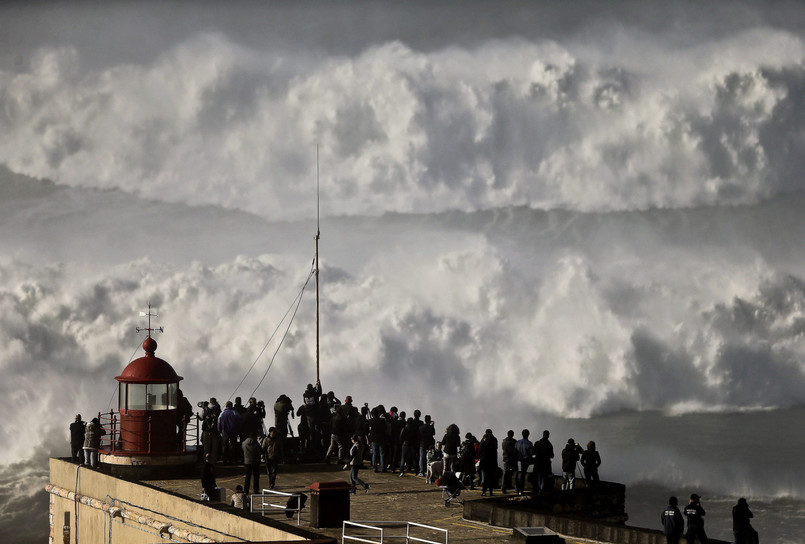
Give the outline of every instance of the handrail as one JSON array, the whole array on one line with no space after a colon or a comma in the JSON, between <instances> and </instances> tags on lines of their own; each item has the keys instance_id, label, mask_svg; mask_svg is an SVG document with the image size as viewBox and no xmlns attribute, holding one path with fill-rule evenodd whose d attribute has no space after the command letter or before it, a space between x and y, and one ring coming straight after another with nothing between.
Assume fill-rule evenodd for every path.
<instances>
[{"instance_id":1,"label":"handrail","mask_svg":"<svg viewBox=\"0 0 805 544\"><path fill-rule=\"evenodd\" d=\"M136 450L125 448L123 442L120 412L111 411L104 413L98 413L98 417L101 422L101 427L110 432L101 437L101 444L99 450L104 453L110 453L119 455L158 454L172 454L180 452L186 453L198 448L199 443L199 426L195 418L182 418L180 428L181 436L176 436L179 442L177 450L157 451L152 448L151 436L152 422L150 414L137 416L131 415L126 416L131 420L143 420L146 424L146 430L141 433L129 430L128 434L144 437L146 442L145 449L141 450Z\"/></svg>"},{"instance_id":2,"label":"handrail","mask_svg":"<svg viewBox=\"0 0 805 544\"><path fill-rule=\"evenodd\" d=\"M262 493L250 495L250 510L252 513L257 512L264 513L269 510L266 507L282 509L286 512L291 511L296 512L297 520L297 526L301 525L301 512L303 508L303 504L301 498L304 494L300 492L291 493L287 492L283 492L267 489L262 489ZM287 504L275 504L266 502L266 498L271 495L287 497L289 498L295 496L300 497L296 508L289 508ZM259 505L255 505L255 498L261 499Z\"/></svg>"},{"instance_id":3,"label":"handrail","mask_svg":"<svg viewBox=\"0 0 805 544\"><path fill-rule=\"evenodd\" d=\"M357 522L344 520L342 527L342 544L348 541L361 542L371 544L382 544L385 540L404 539L406 543L415 542L426 544L448 544L448 530L437 527L414 522L398 521L367 521ZM431 540L410 535L412 527L417 527L438 532L444 534L444 541ZM347 528L359 528L368 529L372 531L377 531L379 535L369 534L364 534L350 535L346 534ZM394 527L406 529L405 534L387 534L386 529ZM369 540L371 537L375 540ZM376 540L379 536L380 540Z\"/></svg>"}]
</instances>

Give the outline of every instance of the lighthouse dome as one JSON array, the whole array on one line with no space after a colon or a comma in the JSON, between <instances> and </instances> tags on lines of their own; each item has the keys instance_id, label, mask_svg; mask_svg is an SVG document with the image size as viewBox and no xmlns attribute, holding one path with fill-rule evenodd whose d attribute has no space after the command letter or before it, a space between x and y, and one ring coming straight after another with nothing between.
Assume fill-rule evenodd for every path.
<instances>
[{"instance_id":1,"label":"lighthouse dome","mask_svg":"<svg viewBox=\"0 0 805 544\"><path fill-rule=\"evenodd\" d=\"M146 355L135 360L128 364L121 374L114 379L124 383L177 383L184 378L177 375L172 366L164 360L155 356L155 352L157 347L157 342L149 336L143 341L143 348L146 353Z\"/></svg>"}]
</instances>

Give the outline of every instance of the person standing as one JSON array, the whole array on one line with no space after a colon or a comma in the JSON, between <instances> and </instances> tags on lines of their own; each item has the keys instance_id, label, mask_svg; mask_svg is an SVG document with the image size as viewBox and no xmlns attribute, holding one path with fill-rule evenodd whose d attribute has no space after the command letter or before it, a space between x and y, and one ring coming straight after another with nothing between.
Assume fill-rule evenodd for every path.
<instances>
[{"instance_id":1,"label":"person standing","mask_svg":"<svg viewBox=\"0 0 805 544\"><path fill-rule=\"evenodd\" d=\"M476 446L478 442L472 433L465 433L465 439L462 443L459 450L458 459L462 474L462 483L469 486L470 491L475 489L476 463Z\"/></svg>"},{"instance_id":2,"label":"person standing","mask_svg":"<svg viewBox=\"0 0 805 544\"><path fill-rule=\"evenodd\" d=\"M570 490L574 489L576 467L580 457L580 453L583 452L581 446L574 441L574 439L570 438L562 452L562 469L563 473L562 490Z\"/></svg>"},{"instance_id":3,"label":"person standing","mask_svg":"<svg viewBox=\"0 0 805 544\"><path fill-rule=\"evenodd\" d=\"M257 440L257 432L251 432L241 445L244 460L245 470L245 483L244 488L246 493L249 493L250 483L252 476L254 481L254 494L260 493L259 484L260 466L262 449Z\"/></svg>"},{"instance_id":4,"label":"person standing","mask_svg":"<svg viewBox=\"0 0 805 544\"><path fill-rule=\"evenodd\" d=\"M666 537L666 544L679 544L680 538L684 529L684 520L678 506L678 500L676 496L669 497L669 503L663 511L661 515L661 521L663 528L663 532Z\"/></svg>"},{"instance_id":5,"label":"person standing","mask_svg":"<svg viewBox=\"0 0 805 544\"><path fill-rule=\"evenodd\" d=\"M599 482L598 469L601 463L600 455L596 448L596 445L594 441L588 441L587 448L581 455L581 464L583 468L585 480L586 480L588 487L592 488Z\"/></svg>"},{"instance_id":6,"label":"person standing","mask_svg":"<svg viewBox=\"0 0 805 544\"><path fill-rule=\"evenodd\" d=\"M400 436L401 450L399 470L400 476L404 476L406 469L411 470L416 473L417 469L412 462L416 459L418 466L418 439L419 435L418 426L413 418L408 418L405 425L401 431Z\"/></svg>"},{"instance_id":7,"label":"person standing","mask_svg":"<svg viewBox=\"0 0 805 544\"><path fill-rule=\"evenodd\" d=\"M99 463L99 457L98 452L100 445L101 436L106 434L105 430L101 427L99 419L96 417L86 426L85 433L85 438L83 446L84 454L84 464L98 469Z\"/></svg>"},{"instance_id":8,"label":"person standing","mask_svg":"<svg viewBox=\"0 0 805 544\"><path fill-rule=\"evenodd\" d=\"M369 423L369 434L368 436L371 447L371 462L374 472L386 472L386 466L385 462L386 456L386 444L385 444L388 428L385 419L381 417L381 410L377 407L371 410L372 417Z\"/></svg>"},{"instance_id":9,"label":"person standing","mask_svg":"<svg viewBox=\"0 0 805 544\"><path fill-rule=\"evenodd\" d=\"M69 427L70 432L71 456L72 460L80 464L84 464L84 457L83 448L85 437L85 422L81 420L81 415L77 414L73 423Z\"/></svg>"},{"instance_id":10,"label":"person standing","mask_svg":"<svg viewBox=\"0 0 805 544\"><path fill-rule=\"evenodd\" d=\"M430 415L425 415L424 422L420 425L418 430L419 434L419 471L418 476L424 477L427 472L427 452L435 446L435 432L434 423L432 420Z\"/></svg>"},{"instance_id":11,"label":"person standing","mask_svg":"<svg viewBox=\"0 0 805 544\"><path fill-rule=\"evenodd\" d=\"M505 494L508 488L517 487L512 485L512 479L517 470L517 462L516 441L513 437L514 433L513 429L507 432L507 437L502 440L501 445L502 457L504 468L501 492Z\"/></svg>"},{"instance_id":12,"label":"person standing","mask_svg":"<svg viewBox=\"0 0 805 544\"><path fill-rule=\"evenodd\" d=\"M547 489L549 481L551 481L552 473L551 461L554 457L554 450L552 444L549 439L550 434L548 430L544 430L542 438L535 444L535 472L537 472L539 493Z\"/></svg>"},{"instance_id":13,"label":"person standing","mask_svg":"<svg viewBox=\"0 0 805 544\"><path fill-rule=\"evenodd\" d=\"M479 447L479 467L481 474L482 496L485 496L488 489L489 496L493 496L493 490L496 484L498 465L498 442L491 429L486 429L485 433L480 442Z\"/></svg>"},{"instance_id":14,"label":"person standing","mask_svg":"<svg viewBox=\"0 0 805 544\"><path fill-rule=\"evenodd\" d=\"M701 505L700 501L701 497L695 493L691 495L689 503L684 509L684 513L687 519L687 530L685 537L688 544L693 544L697 538L703 544L708 544L708 538L704 530L704 521L705 511Z\"/></svg>"},{"instance_id":15,"label":"person standing","mask_svg":"<svg viewBox=\"0 0 805 544\"><path fill-rule=\"evenodd\" d=\"M241 418L237 411L233 409L233 403L228 400L223 411L217 419L217 427L223 443L223 452L222 459L224 463L231 463L236 461L239 456L235 448L237 443L238 436L241 426Z\"/></svg>"},{"instance_id":16,"label":"person standing","mask_svg":"<svg viewBox=\"0 0 805 544\"><path fill-rule=\"evenodd\" d=\"M360 442L360 437L357 435L353 435L351 439L352 441L352 445L349 452L349 458L347 464L344 468L350 467L350 482L354 488L349 492L355 495L355 490L356 484L360 484L368 494L370 486L360 479L358 475L360 469L363 465L363 449Z\"/></svg>"},{"instance_id":17,"label":"person standing","mask_svg":"<svg viewBox=\"0 0 805 544\"><path fill-rule=\"evenodd\" d=\"M346 457L347 449L347 442L349 435L350 425L345 413L340 404L333 414L329 427L331 431L330 440L330 445L325 454L325 462L329 462L329 457L333 454L337 454L339 463L343 463Z\"/></svg>"},{"instance_id":18,"label":"person standing","mask_svg":"<svg viewBox=\"0 0 805 544\"><path fill-rule=\"evenodd\" d=\"M284 459L285 451L285 440L288 435L289 421L289 414L291 418L295 417L291 399L286 395L282 394L277 399L274 405L275 423L276 434L277 436L280 459Z\"/></svg>"},{"instance_id":19,"label":"person standing","mask_svg":"<svg viewBox=\"0 0 805 544\"><path fill-rule=\"evenodd\" d=\"M737 503L732 509L734 544L758 544L759 540L758 533L751 525L750 519L754 517L745 498L740 498Z\"/></svg>"},{"instance_id":20,"label":"person standing","mask_svg":"<svg viewBox=\"0 0 805 544\"><path fill-rule=\"evenodd\" d=\"M519 468L516 478L515 485L516 491L518 495L522 495L525 490L525 485L528 468L534 461L534 448L533 444L529 439L530 433L528 429L522 429L522 438L515 443L516 456Z\"/></svg>"},{"instance_id":21,"label":"person standing","mask_svg":"<svg viewBox=\"0 0 805 544\"><path fill-rule=\"evenodd\" d=\"M450 424L446 429L446 433L441 441L442 445L443 459L444 464L443 469L444 472L455 472L458 450L461 443L460 434L460 430L456 424Z\"/></svg>"},{"instance_id":22,"label":"person standing","mask_svg":"<svg viewBox=\"0 0 805 544\"><path fill-rule=\"evenodd\" d=\"M207 453L205 456L205 461L202 469L201 482L203 490L203 494L206 498L207 501L211 501L216 495L216 481L214 465L213 463L211 454Z\"/></svg>"},{"instance_id":23,"label":"person standing","mask_svg":"<svg viewBox=\"0 0 805 544\"><path fill-rule=\"evenodd\" d=\"M278 466L281 459L277 441L276 430L273 426L268 430L268 435L264 438L261 446L266 462L267 473L269 480L269 489L274 489L276 482L276 478L278 470Z\"/></svg>"}]
</instances>

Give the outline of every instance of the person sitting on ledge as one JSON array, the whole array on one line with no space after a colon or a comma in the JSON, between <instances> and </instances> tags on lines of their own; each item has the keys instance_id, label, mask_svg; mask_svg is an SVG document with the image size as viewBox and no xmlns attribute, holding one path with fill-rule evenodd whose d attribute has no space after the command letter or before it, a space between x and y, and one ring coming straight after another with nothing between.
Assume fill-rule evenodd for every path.
<instances>
[{"instance_id":1,"label":"person sitting on ledge","mask_svg":"<svg viewBox=\"0 0 805 544\"><path fill-rule=\"evenodd\" d=\"M240 509L247 510L246 494L243 490L243 486L237 484L235 493L233 493L231 500L231 506Z\"/></svg>"}]
</instances>

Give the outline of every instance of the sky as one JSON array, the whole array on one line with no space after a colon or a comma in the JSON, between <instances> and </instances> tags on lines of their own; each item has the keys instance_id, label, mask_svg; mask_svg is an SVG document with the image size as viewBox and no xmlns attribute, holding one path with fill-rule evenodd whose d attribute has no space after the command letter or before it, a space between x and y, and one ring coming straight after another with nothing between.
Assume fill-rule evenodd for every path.
<instances>
[{"instance_id":1,"label":"sky","mask_svg":"<svg viewBox=\"0 0 805 544\"><path fill-rule=\"evenodd\" d=\"M803 180L805 11L795 2L353 2L339 3L188 2L134 3L5 2L0 7L0 366L4 375L0 462L5 471L66 450L66 428L74 413L105 412L116 405L114 378L140 350L139 315L151 303L159 313L158 355L175 367L191 400L255 395L268 401L284 393L297 400L316 374L313 287L308 283L292 323L287 321L310 274L314 234L322 228L322 385L362 402L423 408L441 424L515 426L613 418L618 414L725 414L794 409L805 402ZM658 478L650 467L633 473L634 457L624 456L616 476ZM34 432L18 413L51 413ZM693 481L681 468L674 481ZM14 516L6 503L0 520Z\"/></svg>"}]
</instances>

